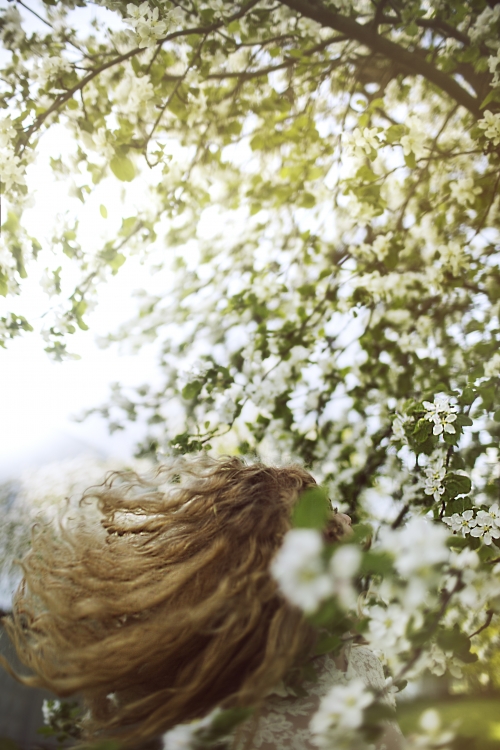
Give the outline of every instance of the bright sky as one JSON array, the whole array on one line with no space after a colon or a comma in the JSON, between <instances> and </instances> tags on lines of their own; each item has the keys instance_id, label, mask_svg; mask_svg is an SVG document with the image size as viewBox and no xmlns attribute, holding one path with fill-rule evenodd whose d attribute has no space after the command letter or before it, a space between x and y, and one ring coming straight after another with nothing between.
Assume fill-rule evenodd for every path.
<instances>
[{"instance_id":1,"label":"bright sky","mask_svg":"<svg viewBox=\"0 0 500 750\"><path fill-rule=\"evenodd\" d=\"M6 350L0 350L0 391L2 395L0 442L0 479L19 466L29 464L42 446L52 445L61 431L113 455L126 456L131 454L134 442L140 435L137 427L131 425L130 431L109 436L105 422L94 416L80 425L70 419L84 408L97 405L106 399L111 381L119 381L128 384L139 384L150 379L155 366L155 358L151 346L136 356L119 356L115 348L103 350L97 347L94 337L112 331L132 314L137 304L130 295L135 288L151 286L151 279L145 268L140 265L136 257L128 259L116 277L102 287L101 304L86 320L90 326L89 333L80 332L69 338L69 349L82 355L79 361L52 362L43 350L44 343L38 334L27 335L13 341ZM50 230L56 214L67 212L70 224L79 212L81 235L85 249L102 246L101 236L111 236L120 226L123 217L137 214L144 199L144 184L139 178L127 187L129 195L125 205L121 202L122 183L112 177L102 181L84 207L77 199L68 197L68 186L63 182L56 182L49 166L49 157L64 153L71 145L68 131L63 126L56 126L41 139L36 163L29 168L28 184L35 199L35 207L26 212L23 221L27 229L39 239L45 238L46 252L50 253ZM40 290L39 279L44 263L24 282L22 295L18 298L0 299L0 316L7 308L23 314L36 326L49 305L58 301L55 297L51 300ZM18 7L26 21L25 28L31 30L42 26L20 6ZM33 0L29 5L43 15L43 4ZM100 203L107 205L108 217L105 221L99 212ZM5 52L0 51L0 63L5 60ZM0 8L6 7L6 0L0 0Z\"/></svg>"}]
</instances>

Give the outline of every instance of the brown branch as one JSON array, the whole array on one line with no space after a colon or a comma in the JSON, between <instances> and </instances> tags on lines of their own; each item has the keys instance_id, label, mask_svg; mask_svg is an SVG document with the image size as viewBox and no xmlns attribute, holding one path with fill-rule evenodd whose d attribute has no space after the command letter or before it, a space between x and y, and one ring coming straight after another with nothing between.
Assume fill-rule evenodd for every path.
<instances>
[{"instance_id":1,"label":"brown branch","mask_svg":"<svg viewBox=\"0 0 500 750\"><path fill-rule=\"evenodd\" d=\"M396 519L392 522L391 527L391 529L397 529L400 525L402 522L404 517L408 511L410 507L408 503L406 503L401 510Z\"/></svg>"},{"instance_id":2,"label":"brown branch","mask_svg":"<svg viewBox=\"0 0 500 750\"><path fill-rule=\"evenodd\" d=\"M283 4L303 15L326 27L330 27L365 46L384 57L393 61L404 71L409 74L422 76L439 88L459 104L467 109L477 120L480 116L479 100L471 95L451 77L438 69L417 54L408 50L380 35L368 24L363 26L354 20L326 8L315 0L283 0Z\"/></svg>"},{"instance_id":3,"label":"brown branch","mask_svg":"<svg viewBox=\"0 0 500 750\"><path fill-rule=\"evenodd\" d=\"M444 21L436 18L432 19L425 19L415 19L415 23L422 28L428 28L439 32L443 32L448 37L452 37L466 46L470 46L470 38L465 34L461 32ZM402 22L398 19L392 16L382 15L379 20L380 24L390 25L399 24Z\"/></svg>"},{"instance_id":4,"label":"brown branch","mask_svg":"<svg viewBox=\"0 0 500 750\"><path fill-rule=\"evenodd\" d=\"M20 140L16 148L16 154L20 148L22 154L32 134L39 129L48 116L58 109L63 104L67 101L72 98L73 94L80 90L95 77L105 70L147 50L147 48L141 48L137 47L103 64L98 68L93 70L64 94L57 98L49 108L39 116L26 132L24 139ZM258 0L249 0L238 12L223 21L218 21L206 26L200 26L173 32L162 39L158 40L157 44L161 46L167 41L184 36L195 34L207 34L220 28L226 24L238 19L243 16L260 1Z\"/></svg>"},{"instance_id":5,"label":"brown branch","mask_svg":"<svg viewBox=\"0 0 500 750\"><path fill-rule=\"evenodd\" d=\"M477 630L467 637L471 638L477 635L483 631L487 628L488 628L491 623L494 614L493 610L489 609L488 611L487 609L487 617L484 624Z\"/></svg>"},{"instance_id":6,"label":"brown branch","mask_svg":"<svg viewBox=\"0 0 500 750\"><path fill-rule=\"evenodd\" d=\"M242 71L218 73L213 73L206 76L207 79L220 79L237 78L243 80L248 80L257 77L295 65L302 64L300 59L287 57L284 62L273 66L269 66L253 71ZM319 51L323 50L331 44L346 41L345 35L334 35L315 46L302 52L304 56L310 56Z\"/></svg>"}]
</instances>

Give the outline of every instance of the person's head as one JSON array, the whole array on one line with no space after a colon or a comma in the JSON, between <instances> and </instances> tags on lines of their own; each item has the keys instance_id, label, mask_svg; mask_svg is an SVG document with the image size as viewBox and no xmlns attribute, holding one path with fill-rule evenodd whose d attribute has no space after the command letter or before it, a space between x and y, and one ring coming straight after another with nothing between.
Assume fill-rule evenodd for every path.
<instances>
[{"instance_id":1,"label":"person's head","mask_svg":"<svg viewBox=\"0 0 500 750\"><path fill-rule=\"evenodd\" d=\"M313 477L297 464L279 468L256 463L249 465L237 457L214 458L174 459L148 479L131 472L116 472L103 485L87 490L81 503L97 505L101 518L96 524L88 513L65 521L57 535L52 527L41 526L34 530L32 548L23 561L24 578L14 599L13 616L3 621L22 661L36 673L24 683L48 688L60 696L81 693L89 710L85 728L87 739L119 734L127 742L148 739L175 725L204 715L216 706L247 706L255 703L311 651L316 635L299 610L282 598L268 568L291 524L291 512L301 492L316 483ZM330 541L342 537L349 519L334 515L325 532Z\"/></svg>"}]
</instances>

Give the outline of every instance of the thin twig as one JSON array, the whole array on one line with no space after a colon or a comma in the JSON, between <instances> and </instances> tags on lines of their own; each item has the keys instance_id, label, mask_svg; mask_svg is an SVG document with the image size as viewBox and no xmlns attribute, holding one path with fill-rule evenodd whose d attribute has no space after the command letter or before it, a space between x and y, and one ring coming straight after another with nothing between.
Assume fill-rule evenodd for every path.
<instances>
[{"instance_id":1,"label":"thin twig","mask_svg":"<svg viewBox=\"0 0 500 750\"><path fill-rule=\"evenodd\" d=\"M477 635L483 631L487 628L488 628L491 623L494 614L493 610L487 610L487 617L485 623L477 630L467 637L471 638Z\"/></svg>"}]
</instances>

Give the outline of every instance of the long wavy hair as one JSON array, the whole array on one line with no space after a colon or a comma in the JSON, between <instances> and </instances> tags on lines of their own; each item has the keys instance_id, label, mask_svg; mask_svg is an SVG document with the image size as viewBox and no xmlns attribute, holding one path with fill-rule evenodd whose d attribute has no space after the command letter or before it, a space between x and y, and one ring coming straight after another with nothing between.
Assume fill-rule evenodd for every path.
<instances>
[{"instance_id":1,"label":"long wavy hair","mask_svg":"<svg viewBox=\"0 0 500 750\"><path fill-rule=\"evenodd\" d=\"M154 737L175 725L206 715L214 707L256 706L273 686L311 653L317 635L300 611L284 599L269 572L270 563L291 525L291 512L301 492L316 482L301 466L272 467L257 463L248 465L238 457L208 458L174 458L147 477L131 472L112 472L100 486L87 489L80 502L81 509L92 508L94 512L64 515L58 527L40 524L33 529L32 547L21 563L25 574L13 601L13 614L2 620L22 662L36 674L29 676L14 675L26 685L47 688L62 697L80 693L88 710L83 725L84 740L113 737L130 746ZM332 521L329 537L341 536L342 529Z\"/></svg>"}]
</instances>

